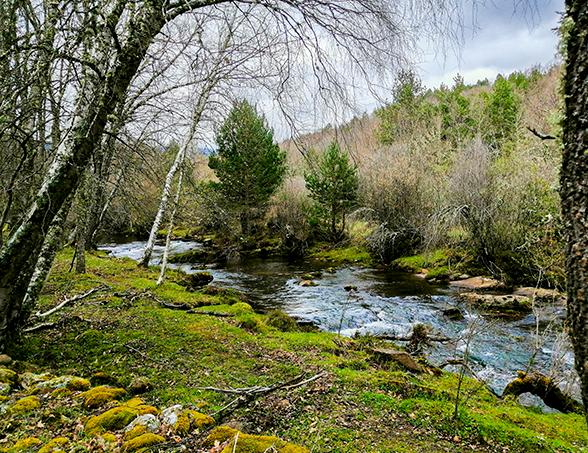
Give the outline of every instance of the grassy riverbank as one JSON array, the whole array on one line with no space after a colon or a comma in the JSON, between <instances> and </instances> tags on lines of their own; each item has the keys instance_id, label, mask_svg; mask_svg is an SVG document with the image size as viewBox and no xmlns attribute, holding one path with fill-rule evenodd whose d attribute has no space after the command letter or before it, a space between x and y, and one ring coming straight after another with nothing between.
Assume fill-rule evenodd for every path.
<instances>
[{"instance_id":1,"label":"grassy riverbank","mask_svg":"<svg viewBox=\"0 0 588 453\"><path fill-rule=\"evenodd\" d=\"M245 405L216 423L228 423L245 433L273 435L315 451L375 451L580 451L588 446L588 435L582 415L544 414L519 406L514 400L499 400L476 382L466 379L456 420L453 416L458 381L456 375L411 374L399 365L378 361L370 351L379 344L374 340L348 340L329 333L300 331L287 322L276 322L277 316L256 314L236 292L210 290L191 293L172 281L181 277L173 272L165 285L156 288L157 269L141 269L131 260L110 259L100 252L87 257L88 274L76 275L67 272L71 250L59 255L40 302L42 310L50 308L64 298L104 284L111 288L67 306L44 321L59 322L59 326L24 335L23 342L10 352L16 361L12 368L21 373L27 370L93 378L99 371L126 389L139 377L149 382L148 391L140 397L148 404L161 409L178 403L212 416L234 397L201 387L227 388L272 385L305 373L309 376L324 372L325 376L299 388L275 392ZM0 422L0 448L9 447L19 439L34 436L44 443L60 435L69 439L70 451L100 451L84 425L86 418L105 409L85 410L75 392L61 400L52 394L40 396L40 407L21 413L11 413ZM115 451L122 443L122 432L114 430L114 440L102 449ZM194 313L162 307L161 302L194 306ZM1 405L5 408L26 393L16 388ZM167 449L173 449L174 443L189 437L169 434L165 439ZM206 437L205 428L191 436ZM223 317L205 315L200 312L222 313Z\"/></svg>"}]
</instances>

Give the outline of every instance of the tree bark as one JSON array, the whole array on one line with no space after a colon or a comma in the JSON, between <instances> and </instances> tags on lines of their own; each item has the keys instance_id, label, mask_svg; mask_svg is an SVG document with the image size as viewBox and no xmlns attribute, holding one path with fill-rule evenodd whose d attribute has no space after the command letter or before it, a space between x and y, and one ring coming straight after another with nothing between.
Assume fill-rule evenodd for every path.
<instances>
[{"instance_id":1,"label":"tree bark","mask_svg":"<svg viewBox=\"0 0 588 453\"><path fill-rule=\"evenodd\" d=\"M175 217L180 200L182 183L183 181L183 171L184 170L180 169L180 173L178 179L176 193L172 210L170 214L169 223L168 229L166 237L166 241L161 265L160 274L156 284L158 286L162 284L165 278L165 275L168 262L169 249L173 230Z\"/></svg>"},{"instance_id":2,"label":"tree bark","mask_svg":"<svg viewBox=\"0 0 588 453\"><path fill-rule=\"evenodd\" d=\"M22 302L46 234L51 224L67 197L77 189L81 174L87 165L96 145L101 139L108 117L124 98L128 87L147 51L149 45L165 23L165 18L161 1L154 1L144 5L144 11L131 20L129 27L129 34L126 43L117 56L112 70L100 81L81 94L92 101L84 103L84 109L79 112L67 142L60 149L25 219L0 252L0 351L4 350L26 321L27 316L22 309ZM115 26L120 15L115 20Z\"/></svg>"},{"instance_id":3,"label":"tree bark","mask_svg":"<svg viewBox=\"0 0 588 453\"><path fill-rule=\"evenodd\" d=\"M567 243L567 257L566 268L567 272L568 316L571 328L571 337L575 354L575 366L581 380L584 408L588 407L588 51L588 3L584 0L566 0L566 20L571 26L569 35L564 37L565 49L565 73L564 77L565 117L563 124L563 157L561 175L562 214L564 219ZM586 417L588 422L588 411Z\"/></svg>"}]
</instances>

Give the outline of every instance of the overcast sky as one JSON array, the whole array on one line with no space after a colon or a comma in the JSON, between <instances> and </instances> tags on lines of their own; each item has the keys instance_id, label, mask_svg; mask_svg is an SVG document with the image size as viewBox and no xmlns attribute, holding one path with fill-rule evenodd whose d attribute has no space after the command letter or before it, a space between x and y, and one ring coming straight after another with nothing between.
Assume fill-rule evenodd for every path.
<instances>
[{"instance_id":1,"label":"overcast sky","mask_svg":"<svg viewBox=\"0 0 588 453\"><path fill-rule=\"evenodd\" d=\"M422 58L419 67L423 81L430 87L438 86L441 82L450 83L457 73L462 74L467 82L473 82L486 78L493 79L498 74L527 69L537 64L546 65L554 63L557 44L557 36L554 30L558 25L560 13L564 9L563 0L538 0L532 1L492 0L474 10L467 10L464 19L465 27L461 49L457 52L450 50L443 56L429 45ZM472 14L477 24L477 30L472 25ZM517 2L526 5L517 7Z\"/></svg>"}]
</instances>

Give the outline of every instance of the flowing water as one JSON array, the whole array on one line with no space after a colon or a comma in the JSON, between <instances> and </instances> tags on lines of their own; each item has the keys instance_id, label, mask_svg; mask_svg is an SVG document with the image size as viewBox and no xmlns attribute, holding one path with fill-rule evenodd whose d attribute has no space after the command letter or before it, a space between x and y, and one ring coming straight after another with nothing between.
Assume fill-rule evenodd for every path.
<instances>
[{"instance_id":1,"label":"flowing water","mask_svg":"<svg viewBox=\"0 0 588 453\"><path fill-rule=\"evenodd\" d=\"M206 270L214 276L214 284L239 289L248 295L256 309L265 310L280 308L299 320L310 322L322 329L348 336L359 334L387 334L405 336L411 333L414 324L423 323L431 326L435 333L459 340L448 344L435 343L427 351L431 363L439 364L450 358L460 357L469 345L471 364L477 375L500 394L509 381L516 377L516 370L525 370L532 359L535 368L545 372L556 369L561 382L570 385L576 381L573 365L573 355L558 333L564 314L562 308L541 314L540 331L545 331L537 347L536 322L534 315L515 320L489 318L458 302L450 288L432 285L413 275L377 269L343 267L328 271L323 267L309 261L289 262L283 259L272 258L268 259L253 259L230 265L204 267L198 263L171 265L188 273ZM116 257L141 258L145 242L133 242L99 247ZM179 253L202 246L195 242L172 241L170 254ZM322 277L314 279L316 286L302 287L299 283L303 274L322 270ZM458 306L465 316L463 320L451 320L442 313L449 306ZM151 264L160 264L163 246L155 246ZM348 285L356 287L358 291L348 292L343 288ZM573 393L578 392L575 384L571 386Z\"/></svg>"}]
</instances>

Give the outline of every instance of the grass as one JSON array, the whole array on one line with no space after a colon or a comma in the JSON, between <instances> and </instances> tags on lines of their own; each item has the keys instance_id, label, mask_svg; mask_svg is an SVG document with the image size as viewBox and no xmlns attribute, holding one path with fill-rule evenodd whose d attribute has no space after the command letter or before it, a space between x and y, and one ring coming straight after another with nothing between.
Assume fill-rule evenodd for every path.
<instances>
[{"instance_id":1,"label":"grass","mask_svg":"<svg viewBox=\"0 0 588 453\"><path fill-rule=\"evenodd\" d=\"M368 251L363 247L356 245L351 245L332 248L323 244L318 244L309 252L309 258L319 261L327 262L336 266L351 264L355 264L368 266L372 264L372 259Z\"/></svg>"},{"instance_id":2,"label":"grass","mask_svg":"<svg viewBox=\"0 0 588 453\"><path fill-rule=\"evenodd\" d=\"M466 380L463 392L471 396L460 407L458 420L452 418L458 377L447 372L440 376L412 375L392 364L381 365L372 360L369 350L378 340L343 340L330 333L275 328L269 316L255 313L236 292L212 291L189 293L172 281L180 276L172 272L163 287L156 288L157 269L141 269L131 260L107 258L101 253L87 255L88 274L76 275L66 272L72 251L66 251L59 256L39 304L45 309L56 304L60 296L80 293L99 284L109 284L112 290L66 308L52 317L69 320L59 328L30 333L10 352L22 368L88 377L101 370L126 387L135 377L147 377L152 389L142 397L149 403L161 408L175 404L189 405L211 415L230 400L229 396L201 389L206 386L237 387L274 384L304 373L327 372L327 377L307 386L263 398L235 412L226 420L239 424L244 432L275 435L318 452L485 451L579 451L588 446L588 435L583 416L571 414L544 414L522 407L512 400L499 400L474 381ZM232 317L216 317L163 308L146 294L145 289L172 303L188 303L199 311L226 313ZM10 421L10 430L5 433L11 440L32 435L30 431L41 415L33 415ZM34 435L46 440L61 434L62 425L44 423ZM344 249L327 253L331 257L363 257L363 251ZM72 421L86 415L75 407L55 409Z\"/></svg>"}]
</instances>

